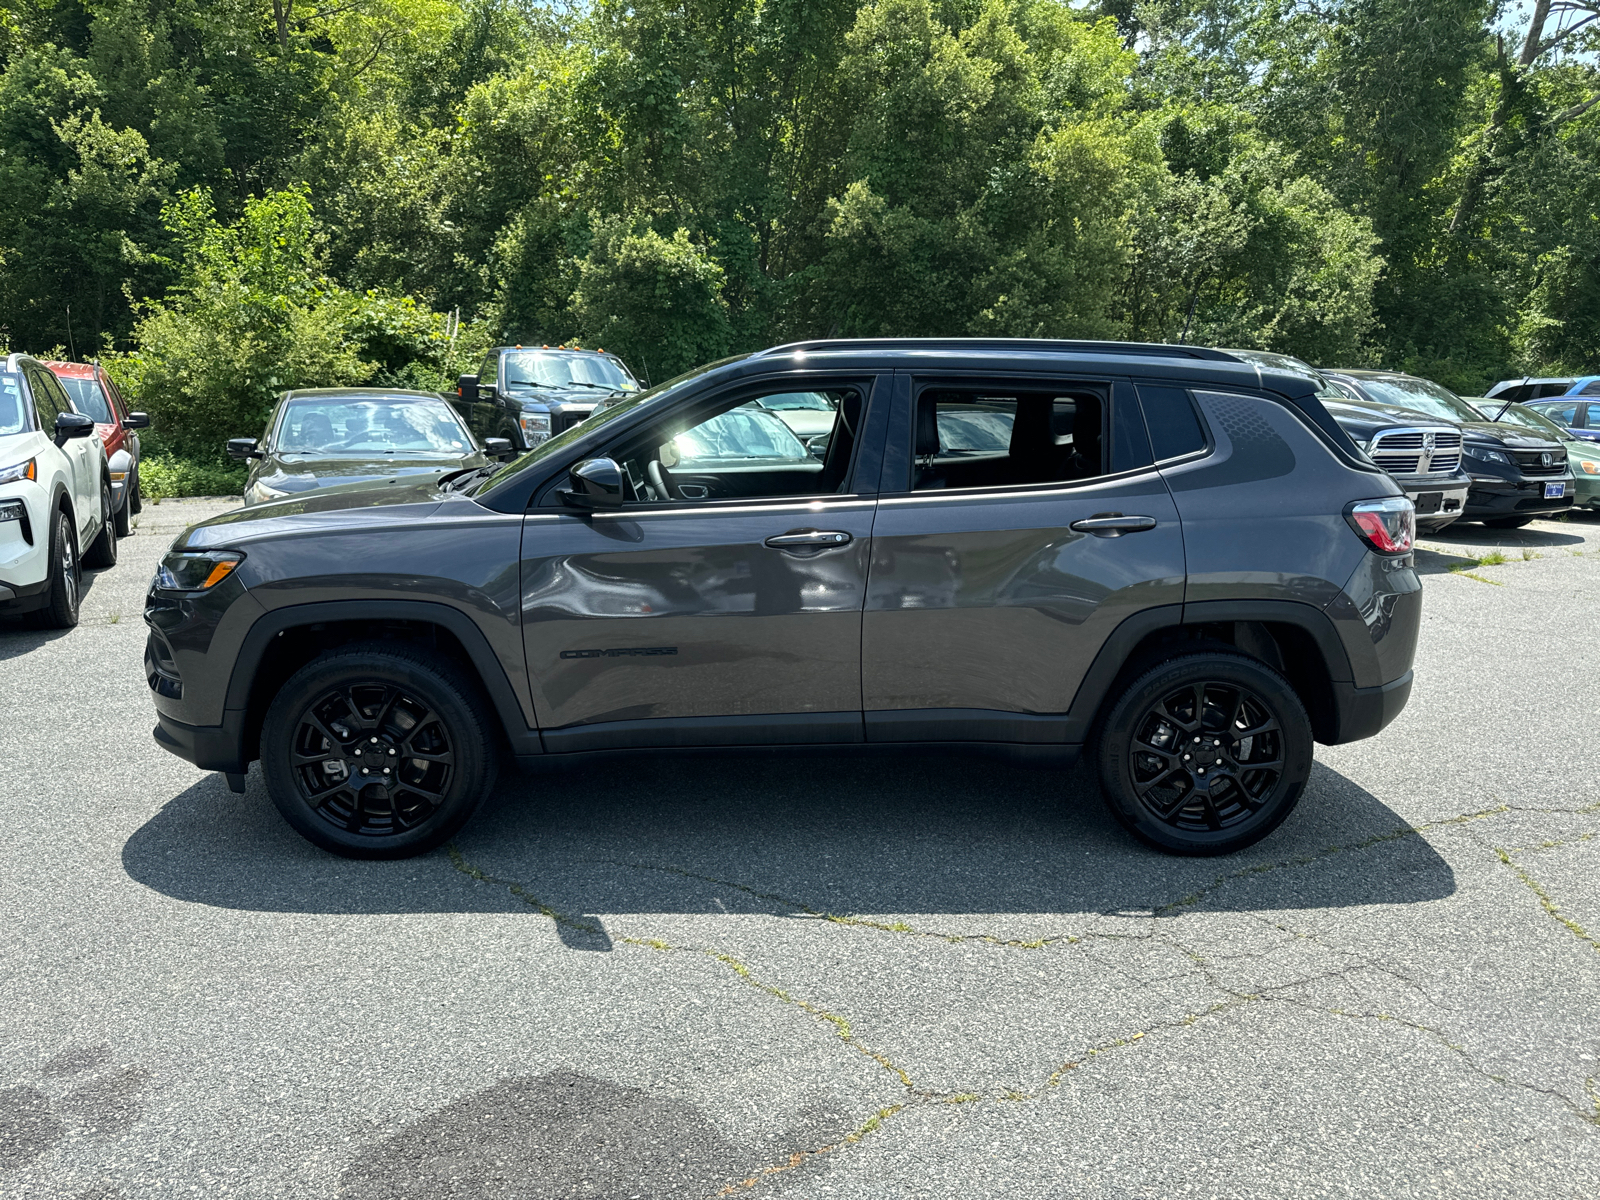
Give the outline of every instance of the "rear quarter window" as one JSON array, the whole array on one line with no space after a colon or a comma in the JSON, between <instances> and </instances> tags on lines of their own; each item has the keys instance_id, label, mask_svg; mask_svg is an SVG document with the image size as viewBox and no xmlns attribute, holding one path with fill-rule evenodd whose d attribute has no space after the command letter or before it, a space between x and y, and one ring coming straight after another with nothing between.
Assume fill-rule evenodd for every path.
<instances>
[{"instance_id":1,"label":"rear quarter window","mask_svg":"<svg viewBox=\"0 0 1600 1200\"><path fill-rule=\"evenodd\" d=\"M1157 462L1204 450L1206 443L1205 433L1188 390L1174 387L1141 385L1138 390L1150 438L1153 455Z\"/></svg>"}]
</instances>

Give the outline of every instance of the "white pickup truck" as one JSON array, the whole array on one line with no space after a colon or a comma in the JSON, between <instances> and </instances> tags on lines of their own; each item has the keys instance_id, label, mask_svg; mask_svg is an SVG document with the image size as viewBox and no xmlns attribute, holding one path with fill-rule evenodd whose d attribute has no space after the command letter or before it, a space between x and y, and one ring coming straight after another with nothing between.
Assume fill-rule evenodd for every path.
<instances>
[{"instance_id":1,"label":"white pickup truck","mask_svg":"<svg viewBox=\"0 0 1600 1200\"><path fill-rule=\"evenodd\" d=\"M11 353L0 364L0 616L31 612L44 627L69 628L78 622L82 567L110 567L117 560L117 540L112 515L112 488L105 450L92 416L78 412L57 378L33 357Z\"/></svg>"}]
</instances>

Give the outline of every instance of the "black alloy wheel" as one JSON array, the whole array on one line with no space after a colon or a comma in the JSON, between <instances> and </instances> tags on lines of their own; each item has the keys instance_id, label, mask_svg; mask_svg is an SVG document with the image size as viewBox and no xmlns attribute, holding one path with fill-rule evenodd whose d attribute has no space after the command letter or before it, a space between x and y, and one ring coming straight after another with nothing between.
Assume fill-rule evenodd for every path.
<instances>
[{"instance_id":1,"label":"black alloy wheel","mask_svg":"<svg viewBox=\"0 0 1600 1200\"><path fill-rule=\"evenodd\" d=\"M1304 788L1312 758L1312 737L1305 709L1289 684L1267 665L1241 655L1213 652L1171 660L1145 673L1122 694L1106 721L1100 749L1103 790L1112 813L1137 837L1168 852L1198 855L1229 853L1258 841L1289 816Z\"/></svg>"},{"instance_id":2,"label":"black alloy wheel","mask_svg":"<svg viewBox=\"0 0 1600 1200\"><path fill-rule=\"evenodd\" d=\"M262 762L269 793L285 819L308 840L332 852L354 858L400 858L431 850L451 838L473 814L494 780L494 745L477 691L454 663L424 650L381 644L345 648L312 661L286 683L268 711L262 734Z\"/></svg>"},{"instance_id":3,"label":"black alloy wheel","mask_svg":"<svg viewBox=\"0 0 1600 1200\"><path fill-rule=\"evenodd\" d=\"M118 560L117 532L112 511L111 489L108 481L103 480L101 492L101 511L102 523L101 530L84 555L84 564L93 569L103 569L115 566Z\"/></svg>"}]
</instances>

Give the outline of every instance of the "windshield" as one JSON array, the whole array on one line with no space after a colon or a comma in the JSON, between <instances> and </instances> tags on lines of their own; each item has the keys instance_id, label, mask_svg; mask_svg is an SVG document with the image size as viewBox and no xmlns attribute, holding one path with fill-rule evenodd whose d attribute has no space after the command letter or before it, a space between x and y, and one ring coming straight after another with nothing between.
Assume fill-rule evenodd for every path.
<instances>
[{"instance_id":1,"label":"windshield","mask_svg":"<svg viewBox=\"0 0 1600 1200\"><path fill-rule=\"evenodd\" d=\"M418 397L373 395L304 398L287 400L279 424L276 451L282 454L346 456L356 457L377 454L396 454L422 456L466 456L475 449L472 439L445 401Z\"/></svg>"},{"instance_id":2,"label":"windshield","mask_svg":"<svg viewBox=\"0 0 1600 1200\"><path fill-rule=\"evenodd\" d=\"M28 431L27 406L22 396L20 375L9 372L0 372L0 437Z\"/></svg>"},{"instance_id":3,"label":"windshield","mask_svg":"<svg viewBox=\"0 0 1600 1200\"><path fill-rule=\"evenodd\" d=\"M761 411L741 407L714 417L675 437L672 444L677 457L676 466L692 466L727 460L757 460L804 461L808 457L806 449L781 420Z\"/></svg>"},{"instance_id":4,"label":"windshield","mask_svg":"<svg viewBox=\"0 0 1600 1200\"><path fill-rule=\"evenodd\" d=\"M1562 428L1538 413L1520 404L1511 404L1495 419L1501 422L1522 426L1556 438L1567 439L1568 436ZM1490 413L1494 411L1494 400L1488 402Z\"/></svg>"},{"instance_id":5,"label":"windshield","mask_svg":"<svg viewBox=\"0 0 1600 1200\"><path fill-rule=\"evenodd\" d=\"M639 391L639 384L619 361L599 352L539 351L507 352L500 367L502 384L545 387L572 387L613 391Z\"/></svg>"},{"instance_id":6,"label":"windshield","mask_svg":"<svg viewBox=\"0 0 1600 1200\"><path fill-rule=\"evenodd\" d=\"M101 386L96 379L57 376L79 412L92 417L97 423L106 424L115 423Z\"/></svg>"},{"instance_id":7,"label":"windshield","mask_svg":"<svg viewBox=\"0 0 1600 1200\"><path fill-rule=\"evenodd\" d=\"M1417 378L1361 378L1358 384L1372 399L1454 422L1477 421L1484 419L1477 411L1443 387L1428 380Z\"/></svg>"},{"instance_id":8,"label":"windshield","mask_svg":"<svg viewBox=\"0 0 1600 1200\"><path fill-rule=\"evenodd\" d=\"M788 411L803 410L832 412L835 408L826 396L815 392L796 392L761 397L759 401L760 407L772 411Z\"/></svg>"}]
</instances>

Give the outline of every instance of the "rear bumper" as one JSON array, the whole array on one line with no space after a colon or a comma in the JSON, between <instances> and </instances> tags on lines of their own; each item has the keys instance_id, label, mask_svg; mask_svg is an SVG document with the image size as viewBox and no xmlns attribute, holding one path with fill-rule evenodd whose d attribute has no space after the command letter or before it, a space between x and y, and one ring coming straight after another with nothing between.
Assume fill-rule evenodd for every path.
<instances>
[{"instance_id":1,"label":"rear bumper","mask_svg":"<svg viewBox=\"0 0 1600 1200\"><path fill-rule=\"evenodd\" d=\"M243 757L243 710L224 710L224 724L217 726L192 726L178 721L162 713L158 713L158 723L153 732L154 740L165 749L204 770L243 774L249 768Z\"/></svg>"},{"instance_id":2,"label":"rear bumper","mask_svg":"<svg viewBox=\"0 0 1600 1200\"><path fill-rule=\"evenodd\" d=\"M1387 726L1406 705L1413 685L1413 671L1408 670L1396 680L1376 687L1359 688L1348 682L1333 682L1336 732L1328 744L1341 744L1373 736Z\"/></svg>"}]
</instances>

